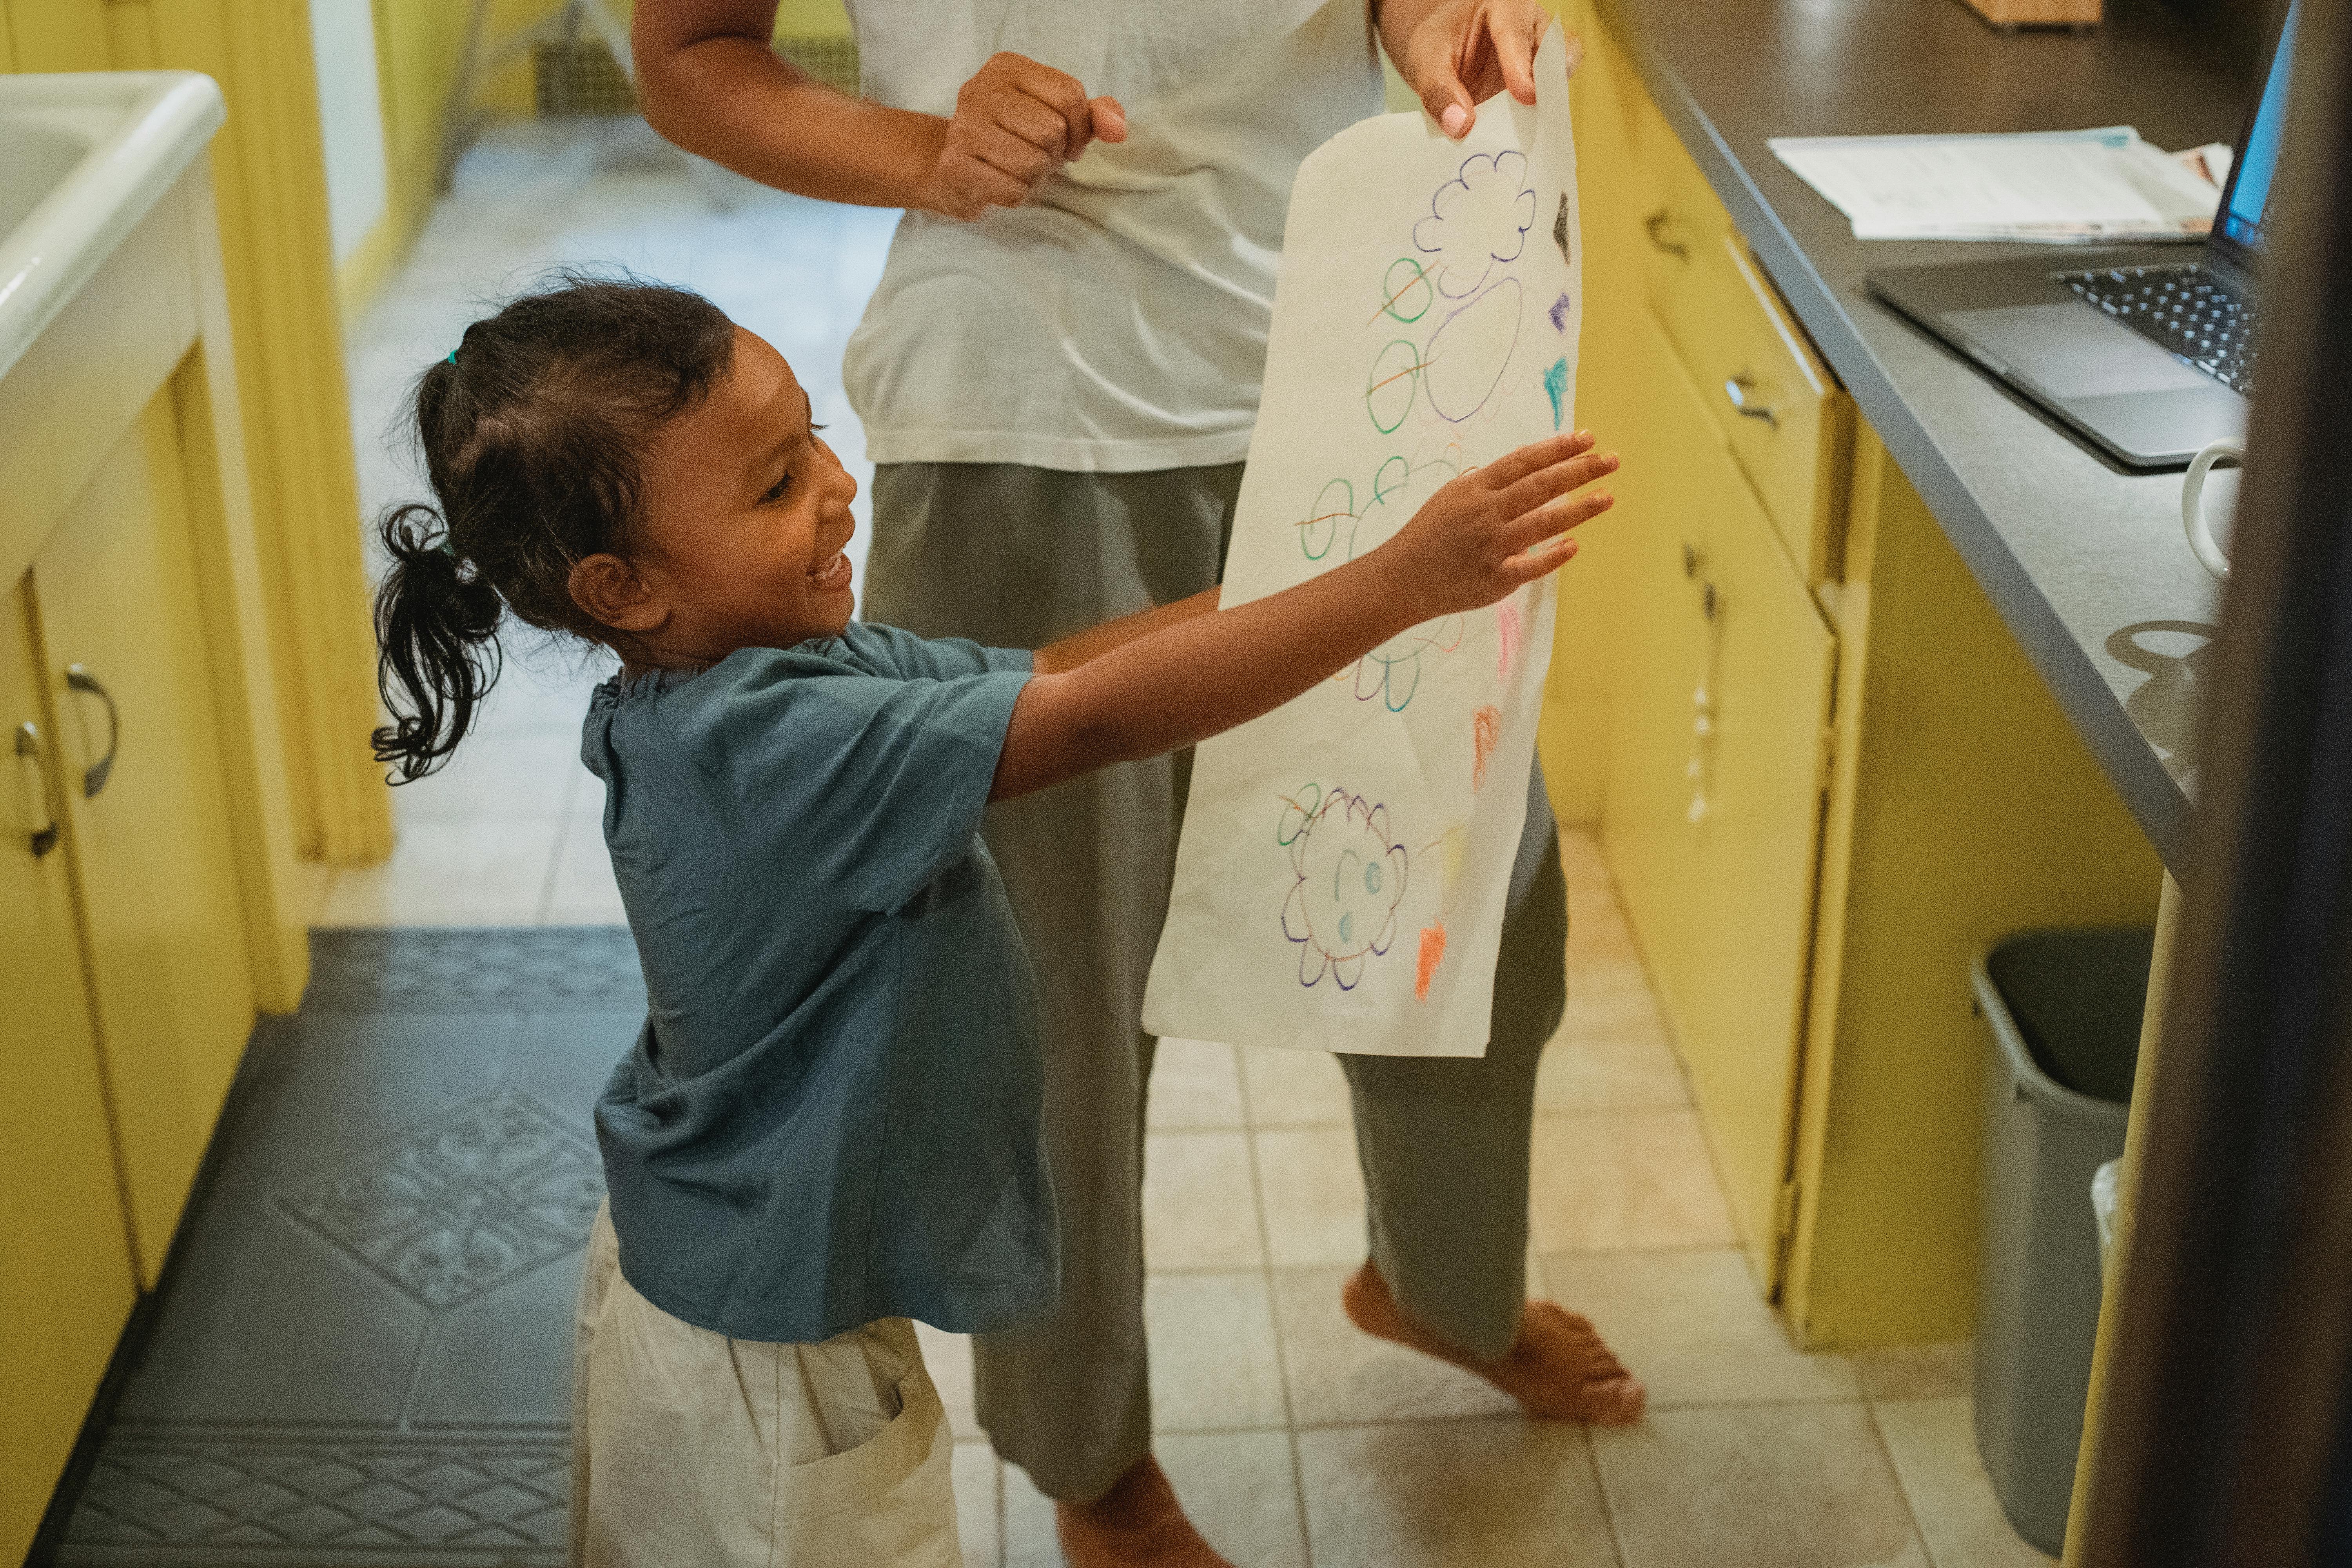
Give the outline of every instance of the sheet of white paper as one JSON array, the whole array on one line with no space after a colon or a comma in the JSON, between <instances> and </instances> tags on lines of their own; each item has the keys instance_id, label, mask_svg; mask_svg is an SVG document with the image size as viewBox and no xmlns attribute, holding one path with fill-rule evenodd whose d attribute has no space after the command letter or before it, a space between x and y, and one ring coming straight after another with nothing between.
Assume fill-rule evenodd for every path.
<instances>
[{"instance_id":1,"label":"sheet of white paper","mask_svg":"<svg viewBox=\"0 0 2352 1568\"><path fill-rule=\"evenodd\" d=\"M1279 710L1198 748L1167 924L1147 987L1142 1020L1156 1034L1235 1043L1390 1055L1478 1056L1485 1050L1505 895L1521 827L1552 631L1554 592L1546 579L1494 607L1418 626ZM1391 538L1445 479L1559 429L1572 417L1581 299L1574 169L1560 29L1552 29L1538 58L1538 103L1530 109L1502 95L1481 106L1471 135L1452 142L1417 111L1360 122L1321 147L1302 164L1289 209L1261 404L1226 563L1223 602L1232 605L1292 587Z\"/></svg>"},{"instance_id":2,"label":"sheet of white paper","mask_svg":"<svg viewBox=\"0 0 2352 1568\"><path fill-rule=\"evenodd\" d=\"M1774 139L1768 143L1777 157L1849 217L1856 238L1978 237L2094 239L2196 237L2208 230L2219 192L2123 126L2081 132L2015 134Z\"/></svg>"}]
</instances>

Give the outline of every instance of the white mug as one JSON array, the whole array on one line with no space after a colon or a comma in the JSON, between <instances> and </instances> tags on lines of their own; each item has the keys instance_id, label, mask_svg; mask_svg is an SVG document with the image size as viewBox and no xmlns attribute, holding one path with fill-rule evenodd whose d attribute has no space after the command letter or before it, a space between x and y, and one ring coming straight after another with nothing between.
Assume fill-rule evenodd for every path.
<instances>
[{"instance_id":1,"label":"white mug","mask_svg":"<svg viewBox=\"0 0 2352 1568\"><path fill-rule=\"evenodd\" d=\"M2195 456L2183 480L2181 504L2183 525L2189 543L2200 563L2215 577L2226 580L2230 574L2231 563L2216 542L2203 508L2203 492L2207 477L2217 463L2228 458L2242 465L2246 448L2242 440L2225 438L2210 443Z\"/></svg>"}]
</instances>

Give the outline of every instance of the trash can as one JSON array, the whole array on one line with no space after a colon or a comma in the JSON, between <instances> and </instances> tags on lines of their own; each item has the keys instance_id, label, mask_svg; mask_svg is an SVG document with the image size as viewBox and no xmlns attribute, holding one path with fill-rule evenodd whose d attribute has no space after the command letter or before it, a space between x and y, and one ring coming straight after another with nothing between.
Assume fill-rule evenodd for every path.
<instances>
[{"instance_id":1,"label":"trash can","mask_svg":"<svg viewBox=\"0 0 2352 1568\"><path fill-rule=\"evenodd\" d=\"M2151 927L2027 931L2002 940L1974 960L1972 976L1978 1011L1990 1026L1983 1107L1982 1229L1974 1379L1974 1425L1983 1462L2010 1521L2024 1539L2053 1556L2063 1550L2101 1296L2100 1241L2088 1193L2097 1167L2121 1155L2154 939Z\"/></svg>"}]
</instances>

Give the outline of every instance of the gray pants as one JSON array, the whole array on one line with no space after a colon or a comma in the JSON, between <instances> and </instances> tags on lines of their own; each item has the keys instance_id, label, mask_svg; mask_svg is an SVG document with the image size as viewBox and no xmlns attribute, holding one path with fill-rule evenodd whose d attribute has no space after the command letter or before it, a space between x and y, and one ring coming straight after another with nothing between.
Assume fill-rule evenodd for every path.
<instances>
[{"instance_id":1,"label":"gray pants","mask_svg":"<svg viewBox=\"0 0 2352 1568\"><path fill-rule=\"evenodd\" d=\"M977 1411L998 1452L1056 1500L1092 1500L1150 1447L1140 1213L1145 1092L1155 1042L1139 1027L1144 982L1165 914L1190 753L1114 767L989 809L982 826L1037 973L1045 1058L1045 1135L1061 1215L1062 1292L1058 1312L1031 1328L981 1338L975 1346ZM1502 940L1488 1053L1480 1060L1343 1057L1368 1197L1370 1254L1406 1313L1446 1340L1484 1359L1501 1355L1515 1340L1524 1295L1530 1131L1537 1058L1563 1011L1566 900L1554 828L1538 780ZM1201 592L1218 581L1242 471L1240 465L1123 474L1078 474L1013 465L906 464L877 468L865 614L925 636L961 635L992 646L1034 647L1102 621Z\"/></svg>"}]
</instances>

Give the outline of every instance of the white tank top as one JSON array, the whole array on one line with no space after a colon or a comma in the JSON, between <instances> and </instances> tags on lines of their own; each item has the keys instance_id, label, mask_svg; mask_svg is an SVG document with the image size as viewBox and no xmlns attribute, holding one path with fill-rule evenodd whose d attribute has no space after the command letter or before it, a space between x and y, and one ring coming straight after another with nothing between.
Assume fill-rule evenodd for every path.
<instances>
[{"instance_id":1,"label":"white tank top","mask_svg":"<svg viewBox=\"0 0 2352 1568\"><path fill-rule=\"evenodd\" d=\"M1129 112L1128 142L1095 144L1013 209L994 208L971 224L910 210L897 230L882 280L847 348L844 381L874 462L1006 462L1073 471L1132 471L1242 461L1257 405L1284 220L1297 164L1332 134L1382 107L1382 82L1366 0L851 0L866 96L894 107L950 115L960 86L995 51L1022 53L1078 78L1090 96L1116 95Z\"/></svg>"}]
</instances>

